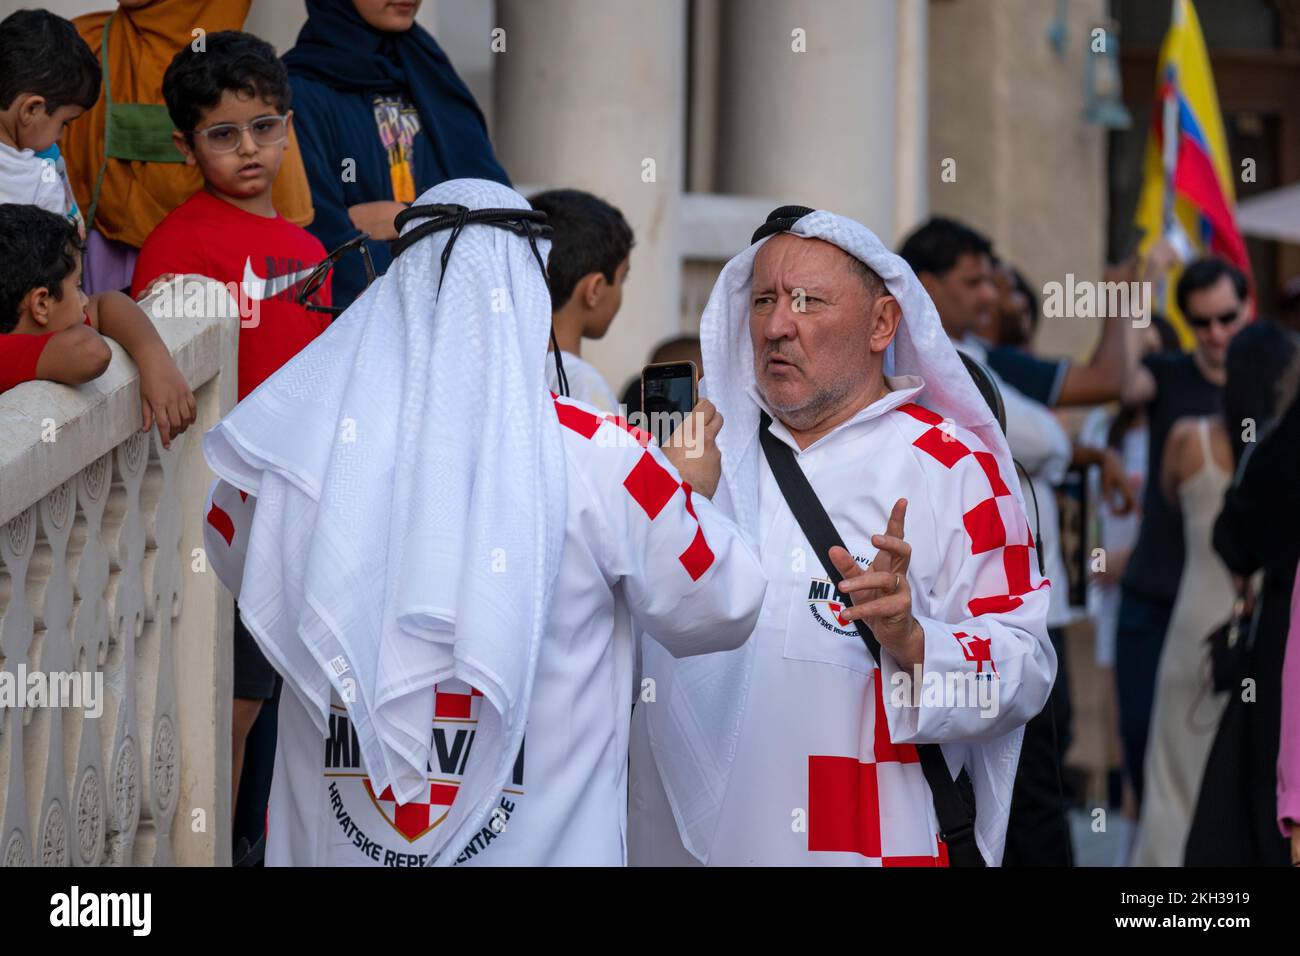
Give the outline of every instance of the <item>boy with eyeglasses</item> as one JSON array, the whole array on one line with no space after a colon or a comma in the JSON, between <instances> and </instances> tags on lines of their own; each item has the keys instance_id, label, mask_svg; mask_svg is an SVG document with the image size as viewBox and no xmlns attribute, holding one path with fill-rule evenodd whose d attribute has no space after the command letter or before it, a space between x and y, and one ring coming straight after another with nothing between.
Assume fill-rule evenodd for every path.
<instances>
[{"instance_id":1,"label":"boy with eyeglasses","mask_svg":"<svg viewBox=\"0 0 1300 956\"><path fill-rule=\"evenodd\" d=\"M1222 413L1226 354L1232 338L1250 321L1247 277L1224 259L1209 257L1189 263L1175 286L1177 304L1195 335L1196 347L1192 352L1166 351L1146 356L1124 388L1122 399L1126 405L1146 405L1149 427L1148 479L1142 504L1142 520L1137 542L1124 571L1116 646L1116 673L1125 768L1140 803L1143 792L1143 770L1158 664L1183 569L1185 554L1183 524L1178 508L1164 496L1159 481L1166 441L1175 422L1185 416L1208 416Z\"/></svg>"},{"instance_id":2,"label":"boy with eyeglasses","mask_svg":"<svg viewBox=\"0 0 1300 956\"><path fill-rule=\"evenodd\" d=\"M285 70L270 44L245 32L223 31L207 35L204 51L187 45L177 54L164 75L163 96L176 130L172 137L189 164L198 166L204 180L203 188L169 214L145 241L134 271L131 293L138 298L162 275L196 274L218 280L239 293L241 320L238 355L238 399L242 399L328 326L328 313L298 303L298 288L327 254L317 238L280 216L272 202L272 185L289 144L291 91ZM329 305L328 281L316 293L315 305Z\"/></svg>"},{"instance_id":3,"label":"boy with eyeglasses","mask_svg":"<svg viewBox=\"0 0 1300 956\"><path fill-rule=\"evenodd\" d=\"M205 186L168 215L146 239L133 273L132 294L137 298L162 276L187 274L208 276L239 292L238 397L240 401L328 327L329 279L313 295L314 308L298 302L300 287L327 254L318 239L278 214L272 202L272 185L288 147L291 93L286 71L271 45L247 32L224 31L208 34L203 51L187 45L174 57L163 78L163 96L176 130L172 137L188 163L199 167ZM238 795L245 742L264 701L274 697L279 678L244 627L236 610L234 645L234 690L232 807Z\"/></svg>"}]
</instances>

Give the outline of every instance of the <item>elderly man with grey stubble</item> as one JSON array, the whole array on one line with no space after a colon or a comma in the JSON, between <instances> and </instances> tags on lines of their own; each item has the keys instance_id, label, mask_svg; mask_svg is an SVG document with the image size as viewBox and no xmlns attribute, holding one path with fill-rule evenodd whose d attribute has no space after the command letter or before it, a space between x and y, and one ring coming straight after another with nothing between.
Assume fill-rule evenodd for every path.
<instances>
[{"instance_id":1,"label":"elderly man with grey stubble","mask_svg":"<svg viewBox=\"0 0 1300 956\"><path fill-rule=\"evenodd\" d=\"M974 859L992 866L1000 862L1022 725L1043 707L1057 667L1044 624L1047 597L1005 441L943 331L933 305L911 270L862 225L827 212L784 206L722 270L702 319L704 418L725 417L713 454L690 457L684 448L667 450L687 482L702 489L754 539L770 583L757 628L740 649L679 661L644 636L642 690L633 719L629 854L633 865L948 865L949 855L916 746L935 743L974 811ZM817 554L775 478L768 455L793 458L845 545ZM879 666L856 628L860 620L879 643Z\"/></svg>"}]
</instances>

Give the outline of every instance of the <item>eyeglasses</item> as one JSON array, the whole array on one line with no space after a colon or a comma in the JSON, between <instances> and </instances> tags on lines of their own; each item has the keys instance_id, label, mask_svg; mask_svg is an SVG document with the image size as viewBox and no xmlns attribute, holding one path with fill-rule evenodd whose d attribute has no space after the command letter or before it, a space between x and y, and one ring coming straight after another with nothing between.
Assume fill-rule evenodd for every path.
<instances>
[{"instance_id":1,"label":"eyeglasses","mask_svg":"<svg viewBox=\"0 0 1300 956\"><path fill-rule=\"evenodd\" d=\"M1217 316L1206 317L1187 315L1188 324L1192 327L1199 330L1207 330L1214 322L1224 327L1230 326L1239 318L1241 311L1240 306L1235 309Z\"/></svg>"},{"instance_id":2,"label":"eyeglasses","mask_svg":"<svg viewBox=\"0 0 1300 956\"><path fill-rule=\"evenodd\" d=\"M311 273L303 282L297 296L297 303L304 306L310 311L322 312L335 316L343 312L345 308L317 304L308 301L320 288L331 271L344 254L359 247L366 273L366 286L372 283L376 276L370 252L365 243L369 237L363 232L340 246L328 255Z\"/></svg>"},{"instance_id":3,"label":"eyeglasses","mask_svg":"<svg viewBox=\"0 0 1300 956\"><path fill-rule=\"evenodd\" d=\"M246 124L219 124L200 130L191 131L192 135L204 137L211 151L221 153L236 151L241 141L243 130L250 130L254 143L260 146L272 146L285 142L287 138L287 115L259 117Z\"/></svg>"}]
</instances>

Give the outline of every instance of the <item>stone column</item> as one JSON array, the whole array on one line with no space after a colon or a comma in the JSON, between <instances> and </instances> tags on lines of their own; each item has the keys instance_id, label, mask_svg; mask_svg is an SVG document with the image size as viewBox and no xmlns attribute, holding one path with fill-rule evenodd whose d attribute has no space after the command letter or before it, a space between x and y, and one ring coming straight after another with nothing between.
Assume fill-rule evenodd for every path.
<instances>
[{"instance_id":1,"label":"stone column","mask_svg":"<svg viewBox=\"0 0 1300 956\"><path fill-rule=\"evenodd\" d=\"M602 197L622 210L637 237L621 311L604 340L584 344L583 357L594 363L616 392L639 370L655 343L677 332L680 271L678 211L684 176L686 11L683 0L648 3L610 3L599 0L499 0L497 25L504 30L505 51L496 54L495 111L497 153L513 182L540 186L581 188Z\"/></svg>"},{"instance_id":2,"label":"stone column","mask_svg":"<svg viewBox=\"0 0 1300 956\"><path fill-rule=\"evenodd\" d=\"M892 237L882 237L894 246L928 215L927 167L928 113L927 53L929 41L928 16L929 0L898 0L898 56L895 128L896 189Z\"/></svg>"},{"instance_id":3,"label":"stone column","mask_svg":"<svg viewBox=\"0 0 1300 956\"><path fill-rule=\"evenodd\" d=\"M908 0L866 4L855 0L821 0L813 4L787 0L727 0L723 18L717 191L772 197L788 203L822 207L859 219L889 242L894 236L897 185L897 132L900 2L910 8ZM912 55L924 55L924 42L908 44Z\"/></svg>"},{"instance_id":4,"label":"stone column","mask_svg":"<svg viewBox=\"0 0 1300 956\"><path fill-rule=\"evenodd\" d=\"M999 254L1020 268L1035 288L1073 273L1082 280L1100 278L1106 242L1106 132L1088 124L1081 119L1086 102L1084 78L1090 28L1103 20L1105 4L1098 0L1084 0L1064 5L1065 46L1057 53L1047 36L1059 11L1057 5L1025 0L1007 0L992 4L973 2L934 3L930 8L931 98L929 196L935 213L960 218L991 237ZM1100 333L1099 319L1075 318L1041 323L1036 344L1043 354L1087 356ZM945 181L940 172L947 160L954 174Z\"/></svg>"},{"instance_id":5,"label":"stone column","mask_svg":"<svg viewBox=\"0 0 1300 956\"><path fill-rule=\"evenodd\" d=\"M174 665L177 676L180 768L176 808L170 834L175 865L231 865L231 726L233 703L233 650L234 603L230 592L220 583L202 551L205 545L203 530L207 492L214 476L202 455L201 436L227 413L236 401L236 329L226 328L224 337L212 346L228 353L219 376L195 391L198 416L177 463L180 514L186 516L179 547L184 608L173 630ZM215 695L201 692L208 687L219 690ZM197 825L206 816L206 828Z\"/></svg>"}]
</instances>

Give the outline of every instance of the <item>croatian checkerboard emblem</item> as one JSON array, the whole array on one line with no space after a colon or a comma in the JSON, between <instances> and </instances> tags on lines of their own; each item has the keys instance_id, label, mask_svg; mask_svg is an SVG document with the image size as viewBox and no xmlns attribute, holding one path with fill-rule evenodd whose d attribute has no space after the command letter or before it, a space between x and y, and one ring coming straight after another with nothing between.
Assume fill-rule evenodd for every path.
<instances>
[{"instance_id":1,"label":"croatian checkerboard emblem","mask_svg":"<svg viewBox=\"0 0 1300 956\"><path fill-rule=\"evenodd\" d=\"M823 628L841 636L856 636L857 632L852 621L845 616L848 605L842 600L836 587L827 578L812 578L809 582L807 598L809 609L812 616ZM865 568L870 564L870 560L854 554L854 559L860 566Z\"/></svg>"},{"instance_id":2,"label":"croatian checkerboard emblem","mask_svg":"<svg viewBox=\"0 0 1300 956\"><path fill-rule=\"evenodd\" d=\"M398 803L390 787L378 793L363 768L357 740L346 709L336 704L330 716L330 733L325 752L325 776L353 780L350 791L355 794L358 788L355 781L385 822L407 843L414 843L445 822L460 787L476 733L482 695L463 681L450 679L437 686L426 791L407 803Z\"/></svg>"}]
</instances>

